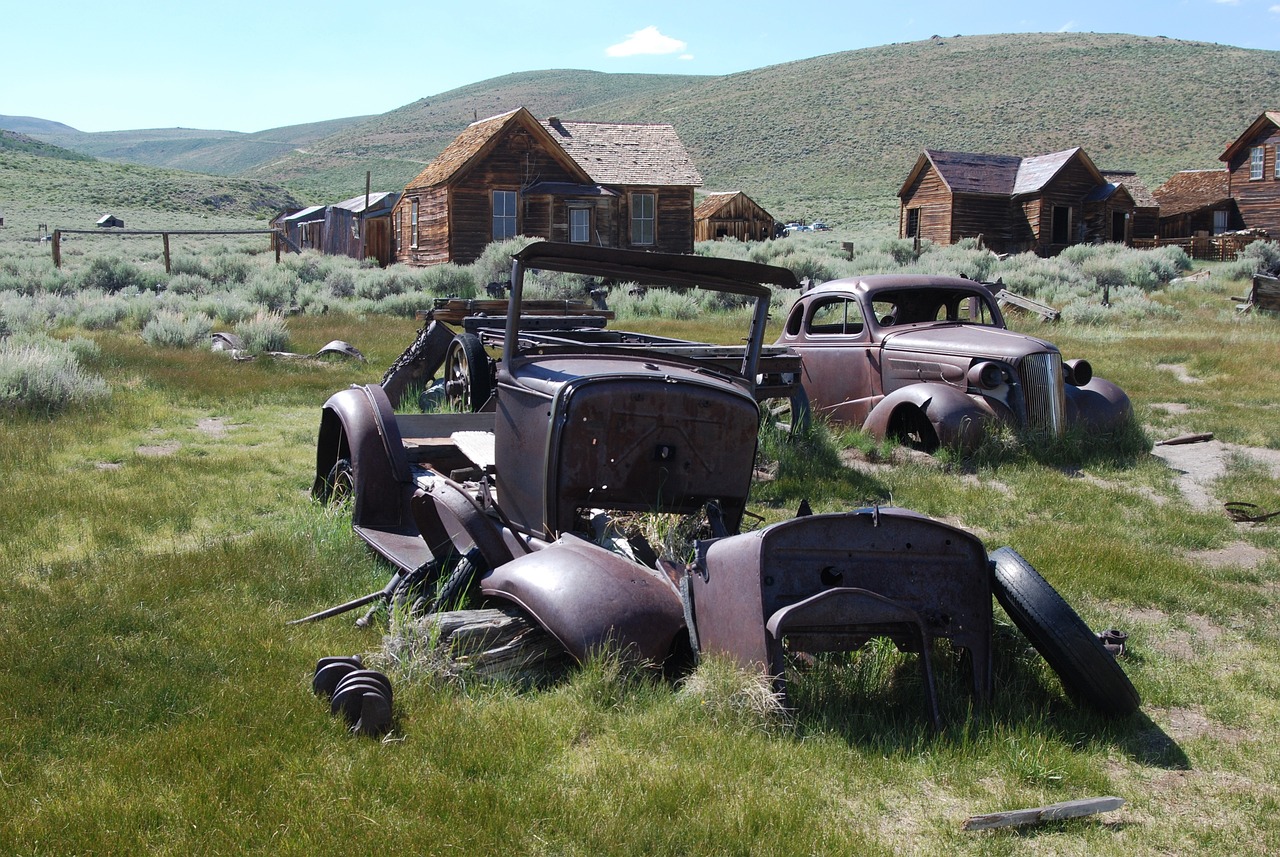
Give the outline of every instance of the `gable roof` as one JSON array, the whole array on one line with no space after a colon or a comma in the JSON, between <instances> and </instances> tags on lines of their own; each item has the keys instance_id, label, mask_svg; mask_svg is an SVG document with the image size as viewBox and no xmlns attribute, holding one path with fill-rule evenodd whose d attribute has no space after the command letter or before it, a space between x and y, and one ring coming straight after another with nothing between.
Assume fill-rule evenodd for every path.
<instances>
[{"instance_id":1,"label":"gable roof","mask_svg":"<svg viewBox=\"0 0 1280 857\"><path fill-rule=\"evenodd\" d=\"M544 130L596 183L611 185L658 185L701 186L702 178L672 126L668 124L638 124L565 121L552 117L541 124Z\"/></svg>"},{"instance_id":2,"label":"gable roof","mask_svg":"<svg viewBox=\"0 0 1280 857\"><path fill-rule=\"evenodd\" d=\"M743 192L739 191L722 191L718 192L709 192L706 196L696 207L694 211L694 220L709 219L719 212L731 202L739 197L751 206L763 213L768 214L761 206Z\"/></svg>"},{"instance_id":3,"label":"gable roof","mask_svg":"<svg viewBox=\"0 0 1280 857\"><path fill-rule=\"evenodd\" d=\"M1228 163L1245 148L1249 146L1252 141L1263 129L1268 124L1280 128L1280 111L1267 111L1262 114L1250 125L1248 129L1237 138L1218 159Z\"/></svg>"},{"instance_id":4,"label":"gable roof","mask_svg":"<svg viewBox=\"0 0 1280 857\"><path fill-rule=\"evenodd\" d=\"M368 204L366 208L366 195L361 195L333 204L332 207L347 210L356 214L376 212L382 209L390 210L398 198L398 192L373 192L367 198Z\"/></svg>"},{"instance_id":5,"label":"gable roof","mask_svg":"<svg viewBox=\"0 0 1280 857\"><path fill-rule=\"evenodd\" d=\"M1136 208L1157 208L1159 205L1152 193L1136 176L1132 171L1103 171L1102 175L1106 181L1097 187L1086 197L1086 201L1106 200L1119 190L1126 192Z\"/></svg>"},{"instance_id":6,"label":"gable roof","mask_svg":"<svg viewBox=\"0 0 1280 857\"><path fill-rule=\"evenodd\" d=\"M424 188L440 185L457 176L496 146L499 138L509 129L519 126L534 136L571 173L584 183L590 181L590 177L550 136L526 108L521 107L511 111L471 123L416 177L408 184L406 188Z\"/></svg>"},{"instance_id":7,"label":"gable roof","mask_svg":"<svg viewBox=\"0 0 1280 857\"><path fill-rule=\"evenodd\" d=\"M902 197L927 164L932 164L941 179L953 194L960 193L1005 196L1015 196L1039 192L1074 158L1079 158L1089 171L1096 176L1099 185L1106 181L1086 153L1079 146L1063 151L1026 158L1014 156L932 150L925 149L898 194Z\"/></svg>"},{"instance_id":8,"label":"gable roof","mask_svg":"<svg viewBox=\"0 0 1280 857\"><path fill-rule=\"evenodd\" d=\"M1226 168L1211 170L1187 170L1176 173L1152 193L1160 205L1160 217L1174 216L1226 203L1230 199L1229 186L1229 172Z\"/></svg>"}]
</instances>

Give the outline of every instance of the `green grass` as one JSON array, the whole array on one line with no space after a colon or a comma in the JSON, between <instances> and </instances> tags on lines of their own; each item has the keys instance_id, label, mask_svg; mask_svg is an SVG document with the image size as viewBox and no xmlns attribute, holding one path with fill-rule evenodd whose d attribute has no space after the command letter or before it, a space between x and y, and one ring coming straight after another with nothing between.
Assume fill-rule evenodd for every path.
<instances>
[{"instance_id":1,"label":"green grass","mask_svg":"<svg viewBox=\"0 0 1280 857\"><path fill-rule=\"evenodd\" d=\"M607 656L538 691L466 677L446 682L379 661L385 624L356 630L350 616L298 627L285 621L381 588L389 574L350 531L348 519L309 500L320 404L336 389L377 380L418 329L412 318L341 310L288 316L291 347L304 353L341 338L363 350L368 362L234 361L201 348L149 347L135 318L99 330L50 321L56 338L91 337L80 361L112 387L110 399L56 415L0 411L0 580L0 698L8 701L0 734L0 853L332 853L373 843L389 853L678 854L1018 854L1033 849L1056 853L1211 854L1280 850L1273 772L1280 759L1280 633L1275 625L1280 519L1251 526L1184 503L1168 468L1145 452L1148 440L1205 430L1232 442L1280 449L1272 412L1280 368L1280 320L1264 314L1237 317L1229 297L1240 285L1210 279L1208 287L1158 288L1152 295L1169 313L1054 326L1018 317L1016 328L1052 340L1130 392L1142 432L1105 446L1069 440L1044 452L1007 437L974 457L921 459L852 431L821 427L799 445L761 441L768 478L755 484L750 509L767 522L789 517L806 498L821 513L880 503L911 508L974 531L989 548L1012 544L1095 626L1130 632L1126 669L1145 699L1140 715L1106 723L1067 701L1055 676L996 608L995 696L988 711L970 718L966 663L943 645L936 653L946 728L937 736L926 727L917 660L876 642L855 657L827 656L791 675L795 711L777 712L748 677L710 661L683 687L626 671ZM349 737L308 687L318 657L369 653L394 679L396 728L383 743ZM961 833L965 816L1105 794L1129 801L1120 813L1014 833ZM1223 497L1280 509L1280 478L1243 458L1233 458L1215 490ZM744 321L706 313L686 320L628 319L627 327L698 340L731 341ZM239 277L244 248L191 257L182 289ZM6 245L16 260L6 276L58 285L24 248ZM1217 564L1206 557L1240 542L1261 553L1258 565ZM328 261L297 260L302 285L341 279ZM815 264L835 265L820 238L802 250ZM857 470L843 463L853 454L881 465ZM958 251L945 264L988 264ZM342 288L372 288L357 270ZM871 265L892 247L860 254ZM87 249L72 272L91 268Z\"/></svg>"}]
</instances>

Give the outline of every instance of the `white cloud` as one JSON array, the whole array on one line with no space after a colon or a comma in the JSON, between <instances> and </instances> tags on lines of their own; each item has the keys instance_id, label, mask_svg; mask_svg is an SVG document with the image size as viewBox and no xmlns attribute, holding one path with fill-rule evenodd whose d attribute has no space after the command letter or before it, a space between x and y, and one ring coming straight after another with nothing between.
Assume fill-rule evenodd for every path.
<instances>
[{"instance_id":1,"label":"white cloud","mask_svg":"<svg viewBox=\"0 0 1280 857\"><path fill-rule=\"evenodd\" d=\"M1269 11L1273 13L1280 14L1280 5L1274 5L1269 8Z\"/></svg>"},{"instance_id":2,"label":"white cloud","mask_svg":"<svg viewBox=\"0 0 1280 857\"><path fill-rule=\"evenodd\" d=\"M630 34L625 40L606 49L606 55L613 57L625 57L639 55L662 55L683 52L688 45L683 41L660 34L656 26L649 26Z\"/></svg>"},{"instance_id":3,"label":"white cloud","mask_svg":"<svg viewBox=\"0 0 1280 857\"><path fill-rule=\"evenodd\" d=\"M1061 33L1065 33L1074 31L1076 27L1076 22L1073 20L1067 22L1060 27L1057 32Z\"/></svg>"},{"instance_id":4,"label":"white cloud","mask_svg":"<svg viewBox=\"0 0 1280 857\"><path fill-rule=\"evenodd\" d=\"M689 53L684 53L677 58L683 61L689 61L694 59L694 55Z\"/></svg>"},{"instance_id":5,"label":"white cloud","mask_svg":"<svg viewBox=\"0 0 1280 857\"><path fill-rule=\"evenodd\" d=\"M1223 5L1233 5L1231 6L1239 5L1239 0L1213 0L1217 3Z\"/></svg>"}]
</instances>

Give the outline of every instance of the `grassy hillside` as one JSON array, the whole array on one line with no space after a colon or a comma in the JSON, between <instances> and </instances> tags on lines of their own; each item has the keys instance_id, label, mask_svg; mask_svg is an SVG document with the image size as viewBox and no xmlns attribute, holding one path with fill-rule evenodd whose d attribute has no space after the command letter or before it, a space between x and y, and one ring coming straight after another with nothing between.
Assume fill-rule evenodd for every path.
<instances>
[{"instance_id":1,"label":"grassy hillside","mask_svg":"<svg viewBox=\"0 0 1280 857\"><path fill-rule=\"evenodd\" d=\"M956 37L850 51L722 77L659 77L567 71L546 71L504 76L428 98L365 121L248 174L286 183L304 195L338 198L363 184L364 170L371 169L379 186L401 185L471 120L523 105L538 115L610 121L667 122L674 124L704 174L707 189L744 189L778 216L824 217L830 220L894 223L897 188L924 147L1035 155L1080 144L1104 168L1133 169L1153 187L1178 169L1218 167L1217 155L1262 111L1273 107L1280 74L1280 52L1126 35L1065 33Z\"/></svg>"},{"instance_id":2,"label":"grassy hillside","mask_svg":"<svg viewBox=\"0 0 1280 857\"><path fill-rule=\"evenodd\" d=\"M35 139L24 134L6 130L0 130L0 151L9 152L18 152L45 157L64 160L87 161L93 160L90 156L69 150Z\"/></svg>"},{"instance_id":3,"label":"grassy hillside","mask_svg":"<svg viewBox=\"0 0 1280 857\"><path fill-rule=\"evenodd\" d=\"M547 70L502 76L431 96L384 114L242 135L181 130L36 136L102 157L252 178L285 185L308 203L345 198L363 190L367 170L378 189L400 189L471 121L524 105L537 115L608 121L669 122L675 126L705 177L705 189L743 189L780 218L821 218L843 225L888 230L896 223L896 191L923 147L1031 155L1082 145L1101 168L1133 169L1153 188L1178 169L1219 167L1218 155L1262 111L1276 107L1280 52L1130 35L1057 33L942 38L844 52L721 77L630 75L568 70Z\"/></svg>"},{"instance_id":4,"label":"grassy hillside","mask_svg":"<svg viewBox=\"0 0 1280 857\"><path fill-rule=\"evenodd\" d=\"M144 213L150 222L171 222L175 215L186 221L203 216L250 218L268 218L284 208L299 205L291 192L277 185L244 179L235 179L128 164L115 164L88 159L78 160L0 145L0 208L4 208L11 225L25 227L39 223L65 227L88 226L106 211L125 217L130 226L139 225L137 214Z\"/></svg>"}]
</instances>

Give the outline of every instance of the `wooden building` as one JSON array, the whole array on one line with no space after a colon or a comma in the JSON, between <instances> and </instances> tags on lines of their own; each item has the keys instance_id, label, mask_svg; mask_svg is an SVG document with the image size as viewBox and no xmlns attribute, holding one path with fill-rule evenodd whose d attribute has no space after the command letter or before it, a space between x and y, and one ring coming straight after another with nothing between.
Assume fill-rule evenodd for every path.
<instances>
[{"instance_id":1,"label":"wooden building","mask_svg":"<svg viewBox=\"0 0 1280 857\"><path fill-rule=\"evenodd\" d=\"M105 214L96 221L96 226L100 228L124 228L125 224L123 220L117 216L109 214Z\"/></svg>"},{"instance_id":2,"label":"wooden building","mask_svg":"<svg viewBox=\"0 0 1280 857\"><path fill-rule=\"evenodd\" d=\"M1245 228L1235 201L1231 198L1229 174L1226 169L1211 170L1187 170L1176 173L1153 192L1159 206L1159 238L1164 239L1181 239L1201 235L1216 235Z\"/></svg>"},{"instance_id":3,"label":"wooden building","mask_svg":"<svg viewBox=\"0 0 1280 857\"><path fill-rule=\"evenodd\" d=\"M295 253L309 248L328 255L344 255L358 259L374 259L383 267L393 261L392 212L400 194L394 192L375 192L328 205L318 205L280 213L270 223L284 247Z\"/></svg>"},{"instance_id":4,"label":"wooden building","mask_svg":"<svg viewBox=\"0 0 1280 857\"><path fill-rule=\"evenodd\" d=\"M1011 253L1030 251L1052 256L1071 244L1113 241L1123 233L1125 243L1132 240L1135 225L1150 220L1150 231L1154 234L1154 214L1146 204L1150 195L1132 178L1128 184L1108 180L1083 150L1078 148L1032 157L924 150L900 189L900 236L951 245L963 238L979 238L994 252Z\"/></svg>"},{"instance_id":5,"label":"wooden building","mask_svg":"<svg viewBox=\"0 0 1280 857\"><path fill-rule=\"evenodd\" d=\"M1280 111L1269 111L1260 115L1227 149L1219 158L1225 163L1228 175L1228 195L1234 199L1244 228L1265 231L1270 237L1280 237Z\"/></svg>"},{"instance_id":6,"label":"wooden building","mask_svg":"<svg viewBox=\"0 0 1280 857\"><path fill-rule=\"evenodd\" d=\"M540 123L526 108L519 109L470 124L434 161L405 188L394 210L395 260L410 264L469 263L477 259L490 242L520 235L601 246L689 253L693 248L693 192L702 180L672 126L564 121L554 118Z\"/></svg>"},{"instance_id":7,"label":"wooden building","mask_svg":"<svg viewBox=\"0 0 1280 857\"><path fill-rule=\"evenodd\" d=\"M758 241L770 239L775 235L776 222L773 216L743 192L710 192L694 210L694 241L703 241L733 238L742 241Z\"/></svg>"}]
</instances>

